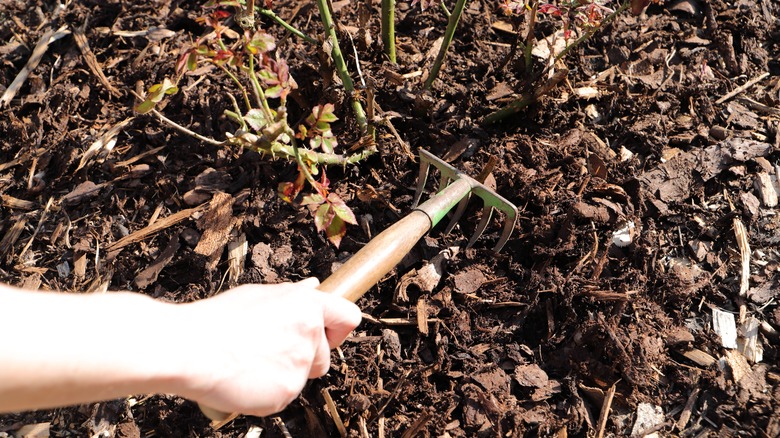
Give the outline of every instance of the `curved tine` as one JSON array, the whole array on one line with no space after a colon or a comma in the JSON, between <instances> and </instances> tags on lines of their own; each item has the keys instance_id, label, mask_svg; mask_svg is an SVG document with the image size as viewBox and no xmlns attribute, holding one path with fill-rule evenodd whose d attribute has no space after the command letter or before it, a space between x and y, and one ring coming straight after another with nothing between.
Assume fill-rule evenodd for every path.
<instances>
[{"instance_id":1,"label":"curved tine","mask_svg":"<svg viewBox=\"0 0 780 438\"><path fill-rule=\"evenodd\" d=\"M476 241L482 234L486 228L488 223L492 216L493 210L493 206L487 205L483 208L482 217L479 223L467 245L466 248L471 248Z\"/></svg>"},{"instance_id":2,"label":"curved tine","mask_svg":"<svg viewBox=\"0 0 780 438\"><path fill-rule=\"evenodd\" d=\"M494 252L500 252L503 247L506 243L511 235L514 229L515 225L517 221L517 214L516 210L511 208L501 209L506 215L505 221L502 233L500 238L493 249Z\"/></svg>"},{"instance_id":3,"label":"curved tine","mask_svg":"<svg viewBox=\"0 0 780 438\"><path fill-rule=\"evenodd\" d=\"M452 179L446 172L442 171L440 173L440 178L439 185L437 189L437 193L443 190L452 182Z\"/></svg>"},{"instance_id":4,"label":"curved tine","mask_svg":"<svg viewBox=\"0 0 780 438\"><path fill-rule=\"evenodd\" d=\"M412 209L416 208L418 205L424 190L426 183L430 166L430 161L424 160L421 154L420 169L415 193L412 206Z\"/></svg>"},{"instance_id":5,"label":"curved tine","mask_svg":"<svg viewBox=\"0 0 780 438\"><path fill-rule=\"evenodd\" d=\"M470 199L471 194L467 194L459 203L457 208L454 212L450 221L445 229L443 233L445 235L450 233L454 227L465 211Z\"/></svg>"}]
</instances>

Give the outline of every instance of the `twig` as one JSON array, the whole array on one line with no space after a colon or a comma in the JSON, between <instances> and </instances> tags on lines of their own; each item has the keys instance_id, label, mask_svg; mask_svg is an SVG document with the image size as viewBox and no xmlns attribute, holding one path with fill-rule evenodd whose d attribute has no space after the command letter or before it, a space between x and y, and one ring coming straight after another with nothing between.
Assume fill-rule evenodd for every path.
<instances>
[{"instance_id":1,"label":"twig","mask_svg":"<svg viewBox=\"0 0 780 438\"><path fill-rule=\"evenodd\" d=\"M112 85L103 72L95 56L90 47L82 27L73 31L74 39L92 73L97 77L99 81L109 92L113 97L120 97L121 93L117 88ZM83 26L86 27L86 21Z\"/></svg>"},{"instance_id":2,"label":"twig","mask_svg":"<svg viewBox=\"0 0 780 438\"><path fill-rule=\"evenodd\" d=\"M71 33L66 24L56 31L50 30L45 32L34 48L32 54L23 68L17 75L13 82L8 87L0 98L0 108L7 106L22 86L31 72L37 67L40 61L52 43Z\"/></svg>"},{"instance_id":3,"label":"twig","mask_svg":"<svg viewBox=\"0 0 780 438\"><path fill-rule=\"evenodd\" d=\"M164 229L188 218L194 213L201 211L209 205L209 203L205 203L200 206L180 211L169 216L162 220L157 221L153 224L132 233L114 242L108 244L105 248L108 254L108 259L113 259L120 250L126 246L133 243L139 242L152 235Z\"/></svg>"},{"instance_id":4,"label":"twig","mask_svg":"<svg viewBox=\"0 0 780 438\"><path fill-rule=\"evenodd\" d=\"M167 124L177 130L183 133L191 136L197 139L206 143L218 146L224 145L224 142L221 142L208 137L203 136L169 119L163 115L158 111L155 108L150 111L163 122Z\"/></svg>"},{"instance_id":5,"label":"twig","mask_svg":"<svg viewBox=\"0 0 780 438\"><path fill-rule=\"evenodd\" d=\"M25 253L29 249L41 228L53 203L54 198L50 198L47 203L42 213L38 223L32 235L25 246L19 254L19 259L22 260Z\"/></svg>"},{"instance_id":6,"label":"twig","mask_svg":"<svg viewBox=\"0 0 780 438\"><path fill-rule=\"evenodd\" d=\"M338 411L337 407L330 394L327 388L322 388L321 393L326 403L326 406L338 430L341 437L343 438L347 436L347 432L343 422Z\"/></svg>"},{"instance_id":7,"label":"twig","mask_svg":"<svg viewBox=\"0 0 780 438\"><path fill-rule=\"evenodd\" d=\"M769 72L765 72L759 76L738 87L729 93L725 95L718 99L715 103L720 104L733 97L741 93L752 86L769 76L770 74Z\"/></svg>"},{"instance_id":8,"label":"twig","mask_svg":"<svg viewBox=\"0 0 780 438\"><path fill-rule=\"evenodd\" d=\"M293 438L286 426L285 424L280 417L276 416L272 420L274 424L280 431L280 432L284 438Z\"/></svg>"},{"instance_id":9,"label":"twig","mask_svg":"<svg viewBox=\"0 0 780 438\"><path fill-rule=\"evenodd\" d=\"M687 400L683 410L678 420L676 425L679 430L684 430L692 414L692 411L697 400L699 392L699 388L695 388L689 396Z\"/></svg>"},{"instance_id":10,"label":"twig","mask_svg":"<svg viewBox=\"0 0 780 438\"><path fill-rule=\"evenodd\" d=\"M599 429L597 434L597 438L601 438L604 436L604 432L611 408L611 406L616 389L617 382L611 386L606 393L602 406L598 423Z\"/></svg>"},{"instance_id":11,"label":"twig","mask_svg":"<svg viewBox=\"0 0 780 438\"><path fill-rule=\"evenodd\" d=\"M524 94L521 98L511 102L504 107L486 116L481 123L485 124L491 124L502 120L520 111L536 101L541 97L549 93L565 78L568 73L568 69L561 69L556 72L544 85L533 92Z\"/></svg>"}]
</instances>

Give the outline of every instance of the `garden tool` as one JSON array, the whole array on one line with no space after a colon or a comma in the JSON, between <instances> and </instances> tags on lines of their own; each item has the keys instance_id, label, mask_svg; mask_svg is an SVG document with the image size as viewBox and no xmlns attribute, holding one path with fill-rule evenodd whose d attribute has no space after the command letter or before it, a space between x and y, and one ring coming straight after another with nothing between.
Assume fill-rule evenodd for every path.
<instances>
[{"instance_id":1,"label":"garden tool","mask_svg":"<svg viewBox=\"0 0 780 438\"><path fill-rule=\"evenodd\" d=\"M481 198L483 203L482 217L467 245L470 248L484 232L491 219L494 210L500 210L505 216L503 229L499 239L493 248L494 252L500 251L511 235L517 219L517 209L512 203L481 183L461 172L427 151L420 149L420 171L413 203L413 211L374 238L318 286L318 290L339 295L355 303L360 298L406 256L421 237L434 227L454 208L456 208L444 233L450 232L467 208L471 195ZM431 164L440 172L440 182L438 192L425 202L418 206L426 185ZM232 419L236 415L222 413L201 405L202 412L213 421L212 426L219 427Z\"/></svg>"}]
</instances>

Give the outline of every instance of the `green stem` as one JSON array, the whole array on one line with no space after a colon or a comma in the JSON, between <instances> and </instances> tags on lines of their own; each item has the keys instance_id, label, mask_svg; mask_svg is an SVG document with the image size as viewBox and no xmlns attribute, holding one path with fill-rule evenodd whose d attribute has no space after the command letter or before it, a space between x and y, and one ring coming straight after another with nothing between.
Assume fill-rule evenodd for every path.
<instances>
[{"instance_id":1,"label":"green stem","mask_svg":"<svg viewBox=\"0 0 780 438\"><path fill-rule=\"evenodd\" d=\"M243 85L233 73L221 64L213 63L216 65L229 77L234 81L241 91L246 105L248 110L252 108L252 106L249 97L246 91L246 89Z\"/></svg>"},{"instance_id":2,"label":"green stem","mask_svg":"<svg viewBox=\"0 0 780 438\"><path fill-rule=\"evenodd\" d=\"M263 89L258 80L254 68L254 55L249 55L249 76L252 84L252 88L256 98L262 109L268 123L271 123L275 118L271 110Z\"/></svg>"},{"instance_id":3,"label":"green stem","mask_svg":"<svg viewBox=\"0 0 780 438\"><path fill-rule=\"evenodd\" d=\"M292 150L294 158L297 163L300 170L304 175L306 179L314 189L319 185L311 174L307 165L303 161L299 148L297 144L297 139L295 138L295 134L291 128L287 125L287 135L290 137Z\"/></svg>"},{"instance_id":4,"label":"green stem","mask_svg":"<svg viewBox=\"0 0 780 438\"><path fill-rule=\"evenodd\" d=\"M440 4L440 5L444 12L446 17L449 19L451 15L451 13L447 7L444 1L442 0Z\"/></svg>"},{"instance_id":5,"label":"green stem","mask_svg":"<svg viewBox=\"0 0 780 438\"><path fill-rule=\"evenodd\" d=\"M395 39L394 20L395 0L382 0L381 9L381 25L382 39L385 53L389 58L392 63L396 63L396 54Z\"/></svg>"},{"instance_id":6,"label":"green stem","mask_svg":"<svg viewBox=\"0 0 780 438\"><path fill-rule=\"evenodd\" d=\"M347 69L345 60L341 51L336 33L334 23L326 0L317 0L317 4L326 33L332 44L331 57L344 86L346 92L351 98L351 104L354 112L362 135L368 134L374 137L374 129L369 127L366 115L355 91L354 84Z\"/></svg>"},{"instance_id":7,"label":"green stem","mask_svg":"<svg viewBox=\"0 0 780 438\"><path fill-rule=\"evenodd\" d=\"M444 39L441 46L428 77L424 85L424 90L430 90L431 86L438 75L444 61L448 49L454 36L455 30L467 2L467 0L458 0L452 12L449 17L448 24L444 35Z\"/></svg>"},{"instance_id":8,"label":"green stem","mask_svg":"<svg viewBox=\"0 0 780 438\"><path fill-rule=\"evenodd\" d=\"M270 18L294 35L302 39L311 44L316 44L317 42L315 39L305 34L285 21L271 10L263 8L258 7L257 10L262 14Z\"/></svg>"}]
</instances>

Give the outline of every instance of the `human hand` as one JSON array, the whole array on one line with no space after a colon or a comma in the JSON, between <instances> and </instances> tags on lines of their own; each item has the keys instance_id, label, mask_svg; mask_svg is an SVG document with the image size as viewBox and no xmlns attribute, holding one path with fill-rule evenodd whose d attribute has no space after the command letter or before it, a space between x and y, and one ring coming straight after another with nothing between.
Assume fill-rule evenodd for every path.
<instances>
[{"instance_id":1,"label":"human hand","mask_svg":"<svg viewBox=\"0 0 780 438\"><path fill-rule=\"evenodd\" d=\"M330 368L330 350L339 345L360 322L361 314L357 306L346 300L315 289L319 282L312 278L300 282L274 285L244 285L205 300L180 306L181 327L185 327L191 337L185 355L183 388L177 388L174 392L217 410L263 416L279 412L297 397L308 379L325 375Z\"/></svg>"}]
</instances>

